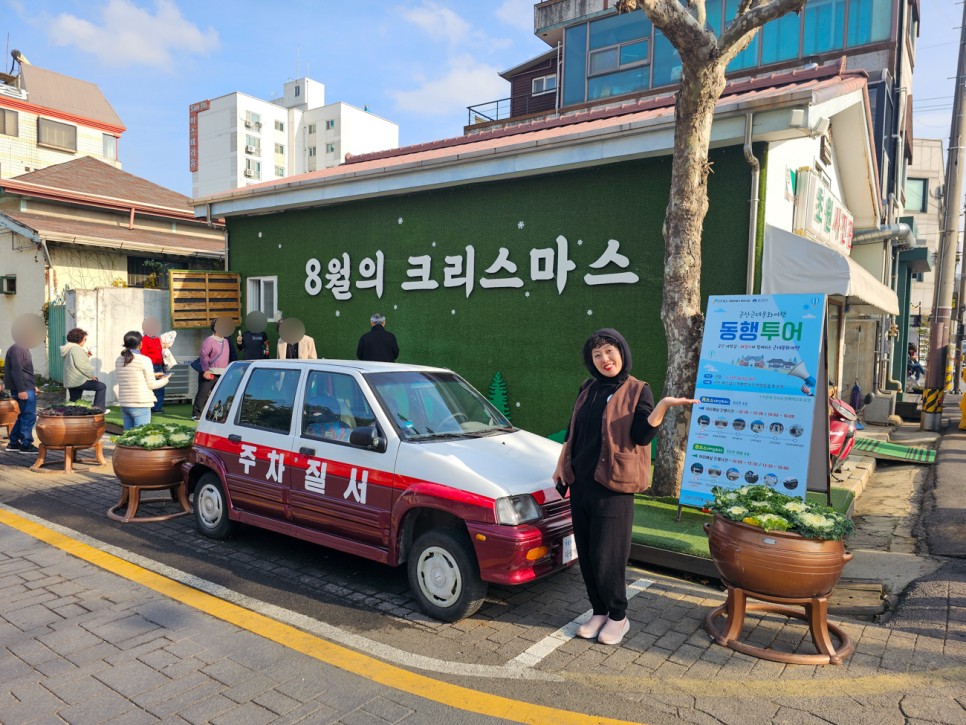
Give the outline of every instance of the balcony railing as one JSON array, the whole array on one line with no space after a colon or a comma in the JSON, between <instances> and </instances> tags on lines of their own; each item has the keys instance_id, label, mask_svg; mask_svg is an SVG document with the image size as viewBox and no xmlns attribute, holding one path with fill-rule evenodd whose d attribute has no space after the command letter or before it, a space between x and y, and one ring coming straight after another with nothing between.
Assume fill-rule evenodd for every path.
<instances>
[{"instance_id":1,"label":"balcony railing","mask_svg":"<svg viewBox=\"0 0 966 725\"><path fill-rule=\"evenodd\" d=\"M468 112L467 127L486 123L501 121L517 116L525 116L531 113L550 112L554 111L557 106L557 97L555 92L533 96L528 94L519 96L504 98L467 107Z\"/></svg>"}]
</instances>

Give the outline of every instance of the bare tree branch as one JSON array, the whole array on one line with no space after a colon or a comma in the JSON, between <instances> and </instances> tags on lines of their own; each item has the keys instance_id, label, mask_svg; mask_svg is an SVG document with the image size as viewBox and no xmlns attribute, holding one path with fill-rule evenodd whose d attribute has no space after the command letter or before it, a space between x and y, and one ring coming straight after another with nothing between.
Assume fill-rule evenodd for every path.
<instances>
[{"instance_id":1,"label":"bare tree branch","mask_svg":"<svg viewBox=\"0 0 966 725\"><path fill-rule=\"evenodd\" d=\"M629 12L639 8L644 11L655 26L660 29L676 49L689 48L699 52L704 49L717 51L714 35L704 27L704 8L705 0L689 0L689 6L694 6L702 17L700 21L678 0L618 0L617 7L618 13Z\"/></svg>"},{"instance_id":2,"label":"bare tree branch","mask_svg":"<svg viewBox=\"0 0 966 725\"><path fill-rule=\"evenodd\" d=\"M723 54L743 41L746 46L751 39L754 32L766 23L779 17L789 12L800 12L807 0L771 0L766 2L755 5L743 13L739 13L735 18L721 34L717 43L719 51ZM741 4L751 6L754 0L749 1ZM749 34L751 37L745 38Z\"/></svg>"},{"instance_id":3,"label":"bare tree branch","mask_svg":"<svg viewBox=\"0 0 966 725\"><path fill-rule=\"evenodd\" d=\"M704 27L706 23L706 15L705 0L689 0L689 4L694 10L694 16L699 24Z\"/></svg>"}]
</instances>

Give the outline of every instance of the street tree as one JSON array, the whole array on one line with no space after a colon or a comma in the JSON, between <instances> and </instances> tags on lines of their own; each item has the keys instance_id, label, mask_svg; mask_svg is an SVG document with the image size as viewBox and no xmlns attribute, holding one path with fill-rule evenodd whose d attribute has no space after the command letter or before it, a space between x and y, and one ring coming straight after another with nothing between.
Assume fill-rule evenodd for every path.
<instances>
[{"instance_id":1,"label":"street tree","mask_svg":"<svg viewBox=\"0 0 966 725\"><path fill-rule=\"evenodd\" d=\"M617 0L618 13L642 10L678 51L683 67L675 102L675 129L670 192L663 230L665 245L665 267L661 317L667 340L667 372L664 395L691 397L694 391L704 323L700 290L702 226L708 207L707 183L711 167L708 156L711 129L715 107L725 87L725 71L730 61L752 41L761 26L790 12L800 12L807 0L739 0L735 16L717 36L706 24L705 0ZM687 436L685 407L671 408L665 420L666 433L659 438L653 488L656 495L678 495L683 472Z\"/></svg>"}]
</instances>

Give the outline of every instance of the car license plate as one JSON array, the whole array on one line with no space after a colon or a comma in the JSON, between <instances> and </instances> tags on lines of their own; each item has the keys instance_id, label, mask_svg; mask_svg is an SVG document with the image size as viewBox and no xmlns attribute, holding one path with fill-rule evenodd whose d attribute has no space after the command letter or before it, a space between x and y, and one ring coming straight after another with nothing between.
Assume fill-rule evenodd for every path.
<instances>
[{"instance_id":1,"label":"car license plate","mask_svg":"<svg viewBox=\"0 0 966 725\"><path fill-rule=\"evenodd\" d=\"M564 537L561 548L562 556L562 563L565 564L577 559L577 554L574 535L572 534Z\"/></svg>"}]
</instances>

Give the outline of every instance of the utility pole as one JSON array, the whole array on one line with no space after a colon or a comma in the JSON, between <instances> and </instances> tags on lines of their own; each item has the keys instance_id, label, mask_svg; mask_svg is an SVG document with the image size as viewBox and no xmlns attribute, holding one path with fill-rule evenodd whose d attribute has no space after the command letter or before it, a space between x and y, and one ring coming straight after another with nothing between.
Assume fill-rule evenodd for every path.
<instances>
[{"instance_id":1,"label":"utility pole","mask_svg":"<svg viewBox=\"0 0 966 725\"><path fill-rule=\"evenodd\" d=\"M940 243L941 265L939 272L939 289L929 337L929 354L925 387L922 400L922 428L938 432L940 428L947 369L958 349L950 349L952 318L952 302L958 241L959 221L962 205L962 171L964 160L963 138L966 133L966 115L963 102L966 78L966 3L964 3L961 34L947 162L945 192L945 211ZM963 287L961 286L958 301L959 308L963 306ZM962 338L962 325L958 336Z\"/></svg>"}]
</instances>

